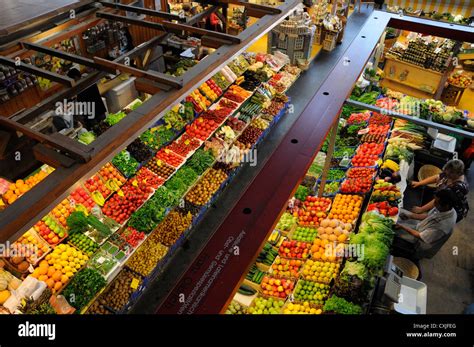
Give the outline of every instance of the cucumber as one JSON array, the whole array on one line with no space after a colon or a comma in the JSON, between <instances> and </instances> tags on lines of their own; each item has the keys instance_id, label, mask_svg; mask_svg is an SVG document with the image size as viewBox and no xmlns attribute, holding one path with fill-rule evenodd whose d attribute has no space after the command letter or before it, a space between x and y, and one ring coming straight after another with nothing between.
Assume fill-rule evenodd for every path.
<instances>
[{"instance_id":1,"label":"cucumber","mask_svg":"<svg viewBox=\"0 0 474 347\"><path fill-rule=\"evenodd\" d=\"M238 289L238 293L239 293L246 296L251 296L255 294L257 292L254 289L244 285L243 285Z\"/></svg>"}]
</instances>

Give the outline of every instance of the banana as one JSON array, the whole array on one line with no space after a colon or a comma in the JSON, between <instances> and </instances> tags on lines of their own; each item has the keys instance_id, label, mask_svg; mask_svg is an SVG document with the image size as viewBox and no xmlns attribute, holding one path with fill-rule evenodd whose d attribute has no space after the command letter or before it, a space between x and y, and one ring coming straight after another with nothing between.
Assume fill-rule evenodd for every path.
<instances>
[{"instance_id":1,"label":"banana","mask_svg":"<svg viewBox=\"0 0 474 347\"><path fill-rule=\"evenodd\" d=\"M101 193L98 191L96 191L92 193L91 196L95 203L96 203L100 206L103 206L105 204L105 200Z\"/></svg>"}]
</instances>

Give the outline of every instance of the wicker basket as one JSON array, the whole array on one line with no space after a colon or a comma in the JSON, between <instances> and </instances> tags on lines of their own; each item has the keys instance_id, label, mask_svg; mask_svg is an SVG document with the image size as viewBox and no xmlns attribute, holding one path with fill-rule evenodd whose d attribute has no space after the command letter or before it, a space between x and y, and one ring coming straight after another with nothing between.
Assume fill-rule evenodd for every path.
<instances>
[{"instance_id":1,"label":"wicker basket","mask_svg":"<svg viewBox=\"0 0 474 347\"><path fill-rule=\"evenodd\" d=\"M445 104L451 106L457 106L464 92L465 88L458 87L451 84L448 84L446 88L443 91L441 97L441 101Z\"/></svg>"},{"instance_id":2,"label":"wicker basket","mask_svg":"<svg viewBox=\"0 0 474 347\"><path fill-rule=\"evenodd\" d=\"M440 174L443 171L437 167L436 166L427 164L427 165L422 166L418 172L418 180L421 181L429 177ZM427 187L434 188L436 188L436 183L432 184L427 185Z\"/></svg>"}]
</instances>

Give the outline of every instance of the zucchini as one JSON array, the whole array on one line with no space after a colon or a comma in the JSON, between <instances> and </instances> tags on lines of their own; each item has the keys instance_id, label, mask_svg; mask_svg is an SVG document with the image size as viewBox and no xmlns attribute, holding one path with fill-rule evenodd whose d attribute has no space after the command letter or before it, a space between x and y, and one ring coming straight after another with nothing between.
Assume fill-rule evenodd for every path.
<instances>
[{"instance_id":1,"label":"zucchini","mask_svg":"<svg viewBox=\"0 0 474 347\"><path fill-rule=\"evenodd\" d=\"M239 293L243 295L251 296L255 294L256 292L256 290L249 286L242 284L238 290Z\"/></svg>"}]
</instances>

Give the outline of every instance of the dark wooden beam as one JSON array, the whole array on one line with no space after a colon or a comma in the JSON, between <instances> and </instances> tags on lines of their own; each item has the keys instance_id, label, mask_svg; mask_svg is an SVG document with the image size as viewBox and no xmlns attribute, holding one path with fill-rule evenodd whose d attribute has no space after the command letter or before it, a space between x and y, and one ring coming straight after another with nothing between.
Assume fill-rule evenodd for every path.
<instances>
[{"instance_id":1,"label":"dark wooden beam","mask_svg":"<svg viewBox=\"0 0 474 347\"><path fill-rule=\"evenodd\" d=\"M107 69L116 70L127 73L132 74L133 76L146 78L163 84L168 85L174 88L181 88L183 84L182 79L151 70L145 71L129 66L110 61L99 57L93 57L94 61L99 65Z\"/></svg>"},{"instance_id":2,"label":"dark wooden beam","mask_svg":"<svg viewBox=\"0 0 474 347\"><path fill-rule=\"evenodd\" d=\"M165 33L162 34L157 36L139 45L133 49L121 56L117 58L113 61L118 63L123 61L126 58L132 58L142 54L148 50L149 48L159 44L163 42L169 34Z\"/></svg>"},{"instance_id":3,"label":"dark wooden beam","mask_svg":"<svg viewBox=\"0 0 474 347\"><path fill-rule=\"evenodd\" d=\"M153 95L156 94L161 91L164 90L162 86L155 82L144 78L139 78L135 79L135 86L137 90L145 93ZM165 87L169 88L169 85Z\"/></svg>"},{"instance_id":4,"label":"dark wooden beam","mask_svg":"<svg viewBox=\"0 0 474 347\"><path fill-rule=\"evenodd\" d=\"M93 147L84 145L65 136L60 134L56 134L53 136L49 136L14 121L8 118L0 117L0 127L2 127L20 132L24 135L39 142L47 145L68 154L75 159L85 163L91 159L91 152Z\"/></svg>"},{"instance_id":5,"label":"dark wooden beam","mask_svg":"<svg viewBox=\"0 0 474 347\"><path fill-rule=\"evenodd\" d=\"M88 58L56 49L51 48L40 45L33 43L25 42L21 42L21 44L24 48L47 54L52 56L76 63L99 70L100 68L93 60Z\"/></svg>"},{"instance_id":6,"label":"dark wooden beam","mask_svg":"<svg viewBox=\"0 0 474 347\"><path fill-rule=\"evenodd\" d=\"M33 65L27 64L20 62L19 64L13 59L8 58L0 56L0 64L15 68L16 69L33 74L33 75L40 76L49 80L71 87L75 84L74 80L66 76L63 76L59 74L39 68Z\"/></svg>"},{"instance_id":7,"label":"dark wooden beam","mask_svg":"<svg viewBox=\"0 0 474 347\"><path fill-rule=\"evenodd\" d=\"M74 165L75 161L69 157L68 157L53 149L41 143L39 143L33 147L33 151L35 158L39 161L48 165L52 167L63 167L68 168Z\"/></svg>"},{"instance_id":8,"label":"dark wooden beam","mask_svg":"<svg viewBox=\"0 0 474 347\"><path fill-rule=\"evenodd\" d=\"M232 42L233 44L237 44L241 42L240 38L227 34L213 31L205 29L194 27L187 25L175 23L164 21L163 24L169 29L181 30L190 32L195 33L200 35L204 35L218 39Z\"/></svg>"},{"instance_id":9,"label":"dark wooden beam","mask_svg":"<svg viewBox=\"0 0 474 347\"><path fill-rule=\"evenodd\" d=\"M221 2L235 5L242 6L248 9L259 10L257 11L265 12L268 14L279 14L281 13L281 9L274 7L263 5L253 3L238 1L240 0L218 0Z\"/></svg>"},{"instance_id":10,"label":"dark wooden beam","mask_svg":"<svg viewBox=\"0 0 474 347\"><path fill-rule=\"evenodd\" d=\"M44 100L35 106L25 111L10 118L14 121L25 124L32 120L38 116L54 107L55 103L71 97L81 92L98 81L107 74L103 72L93 72L83 79L79 81L72 87L59 92Z\"/></svg>"},{"instance_id":11,"label":"dark wooden beam","mask_svg":"<svg viewBox=\"0 0 474 347\"><path fill-rule=\"evenodd\" d=\"M149 9L126 5L116 3L112 3L103 1L100 1L100 4L106 7L135 13L147 15L148 16L171 20L176 20L182 22L186 22L186 17L180 17L179 15L173 14L166 12Z\"/></svg>"},{"instance_id":12,"label":"dark wooden beam","mask_svg":"<svg viewBox=\"0 0 474 347\"><path fill-rule=\"evenodd\" d=\"M178 32L184 31L200 35L205 35L219 39L227 41L231 44L235 44L240 43L241 40L238 37L205 29L195 27L183 24L168 22L170 21L164 21L160 23L157 23L134 19L123 16L102 12L97 12L96 15L100 18L102 18L113 21L117 21L134 25L146 27L166 32L173 31Z\"/></svg>"}]
</instances>

